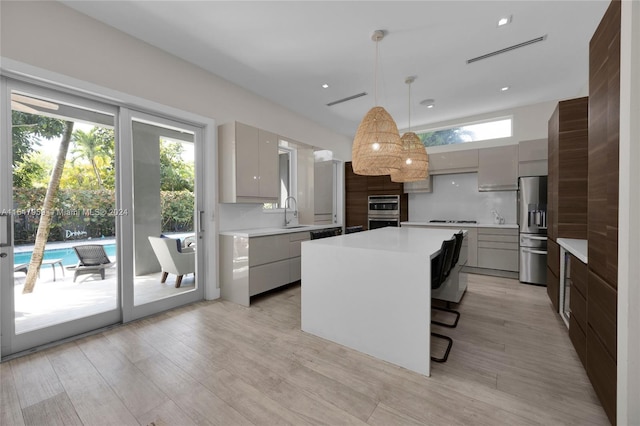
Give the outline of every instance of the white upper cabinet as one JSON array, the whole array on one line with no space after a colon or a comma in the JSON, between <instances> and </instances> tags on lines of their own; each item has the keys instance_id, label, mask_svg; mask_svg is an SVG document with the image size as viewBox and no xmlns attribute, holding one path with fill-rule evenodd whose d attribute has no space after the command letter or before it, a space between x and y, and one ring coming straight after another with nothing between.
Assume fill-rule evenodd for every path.
<instances>
[{"instance_id":1,"label":"white upper cabinet","mask_svg":"<svg viewBox=\"0 0 640 426\"><path fill-rule=\"evenodd\" d=\"M499 147L485 148L479 149L478 186L478 191L495 191L518 190L518 145L508 145Z\"/></svg>"},{"instance_id":2,"label":"white upper cabinet","mask_svg":"<svg viewBox=\"0 0 640 426\"><path fill-rule=\"evenodd\" d=\"M218 127L219 157L219 174L220 202L225 203L250 202L269 202L276 201L278 197L278 136L251 126L237 122L231 122Z\"/></svg>"},{"instance_id":3,"label":"white upper cabinet","mask_svg":"<svg viewBox=\"0 0 640 426\"><path fill-rule=\"evenodd\" d=\"M457 173L474 172L478 170L478 149L471 149L467 150L453 151L434 154L429 154L429 171L430 175Z\"/></svg>"},{"instance_id":4,"label":"white upper cabinet","mask_svg":"<svg viewBox=\"0 0 640 426\"><path fill-rule=\"evenodd\" d=\"M519 158L519 176L544 176L548 175L548 141L545 137L545 139L522 141L519 144L518 154Z\"/></svg>"},{"instance_id":5,"label":"white upper cabinet","mask_svg":"<svg viewBox=\"0 0 640 426\"><path fill-rule=\"evenodd\" d=\"M279 187L278 182L279 178L278 145L278 137L276 134L259 129L259 158L260 162L259 166L260 176L259 174L260 198L277 199L279 195Z\"/></svg>"}]
</instances>

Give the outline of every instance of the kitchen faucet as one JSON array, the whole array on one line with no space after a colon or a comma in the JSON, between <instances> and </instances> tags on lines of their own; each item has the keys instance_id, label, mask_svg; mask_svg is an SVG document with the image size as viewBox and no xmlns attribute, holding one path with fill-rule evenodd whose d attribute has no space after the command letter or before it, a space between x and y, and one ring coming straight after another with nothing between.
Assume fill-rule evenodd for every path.
<instances>
[{"instance_id":1,"label":"kitchen faucet","mask_svg":"<svg viewBox=\"0 0 640 426\"><path fill-rule=\"evenodd\" d=\"M297 223L297 220L298 215L297 208L297 202L295 197L291 196L290 196L285 199L284 204L284 225L285 227L289 225L295 218ZM295 207L293 210L293 216L289 221L287 218L287 209L291 207L289 201L292 200Z\"/></svg>"}]
</instances>

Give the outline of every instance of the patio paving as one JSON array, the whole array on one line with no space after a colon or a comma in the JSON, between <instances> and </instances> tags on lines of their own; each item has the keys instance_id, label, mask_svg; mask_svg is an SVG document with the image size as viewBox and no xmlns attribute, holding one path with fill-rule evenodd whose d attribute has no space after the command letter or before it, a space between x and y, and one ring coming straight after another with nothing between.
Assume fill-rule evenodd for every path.
<instances>
[{"instance_id":1,"label":"patio paving","mask_svg":"<svg viewBox=\"0 0 640 426\"><path fill-rule=\"evenodd\" d=\"M15 319L16 333L22 333L76 319L115 309L117 305L117 266L106 270L105 280L101 279L99 274L79 276L74 284L73 279L73 271L66 270L63 278L58 267L55 279L51 267L43 267L33 292L29 294L22 293L26 275L21 272L14 273L15 296ZM140 305L195 289L195 280L193 275L185 276L179 289L174 287L174 276L170 276L166 283L160 283L161 272L134 277L134 305Z\"/></svg>"}]
</instances>

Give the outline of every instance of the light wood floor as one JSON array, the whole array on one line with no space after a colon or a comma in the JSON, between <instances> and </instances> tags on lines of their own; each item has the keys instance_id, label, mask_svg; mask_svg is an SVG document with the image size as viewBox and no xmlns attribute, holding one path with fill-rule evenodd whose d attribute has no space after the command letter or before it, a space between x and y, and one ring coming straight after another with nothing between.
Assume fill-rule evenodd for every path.
<instances>
[{"instance_id":1,"label":"light wood floor","mask_svg":"<svg viewBox=\"0 0 640 426\"><path fill-rule=\"evenodd\" d=\"M432 377L428 378L304 333L300 331L300 286L294 286L255 300L250 309L227 302L202 302L1 364L2 402L1 425L104 425L190 425L194 424L237 425L313 424L428 425L587 425L608 423L560 319L553 315L544 288L522 285L511 279L471 275L469 289L460 306L462 316L457 329L440 329L455 339L448 363L433 364Z\"/></svg>"}]
</instances>

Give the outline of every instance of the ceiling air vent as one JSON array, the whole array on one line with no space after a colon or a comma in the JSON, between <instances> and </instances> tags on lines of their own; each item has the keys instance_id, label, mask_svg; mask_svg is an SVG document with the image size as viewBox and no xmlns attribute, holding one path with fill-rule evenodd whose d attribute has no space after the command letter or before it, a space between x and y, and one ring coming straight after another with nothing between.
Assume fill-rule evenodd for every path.
<instances>
[{"instance_id":1,"label":"ceiling air vent","mask_svg":"<svg viewBox=\"0 0 640 426\"><path fill-rule=\"evenodd\" d=\"M364 92L357 94L340 99L326 104L327 106L331 106L345 102L351 100L367 95L367 92Z\"/></svg>"},{"instance_id":2,"label":"ceiling air vent","mask_svg":"<svg viewBox=\"0 0 640 426\"><path fill-rule=\"evenodd\" d=\"M546 39L547 35L539 37L517 44L489 53L467 60L466 63L469 64L498 55L504 53L526 46L540 42Z\"/></svg>"}]
</instances>

